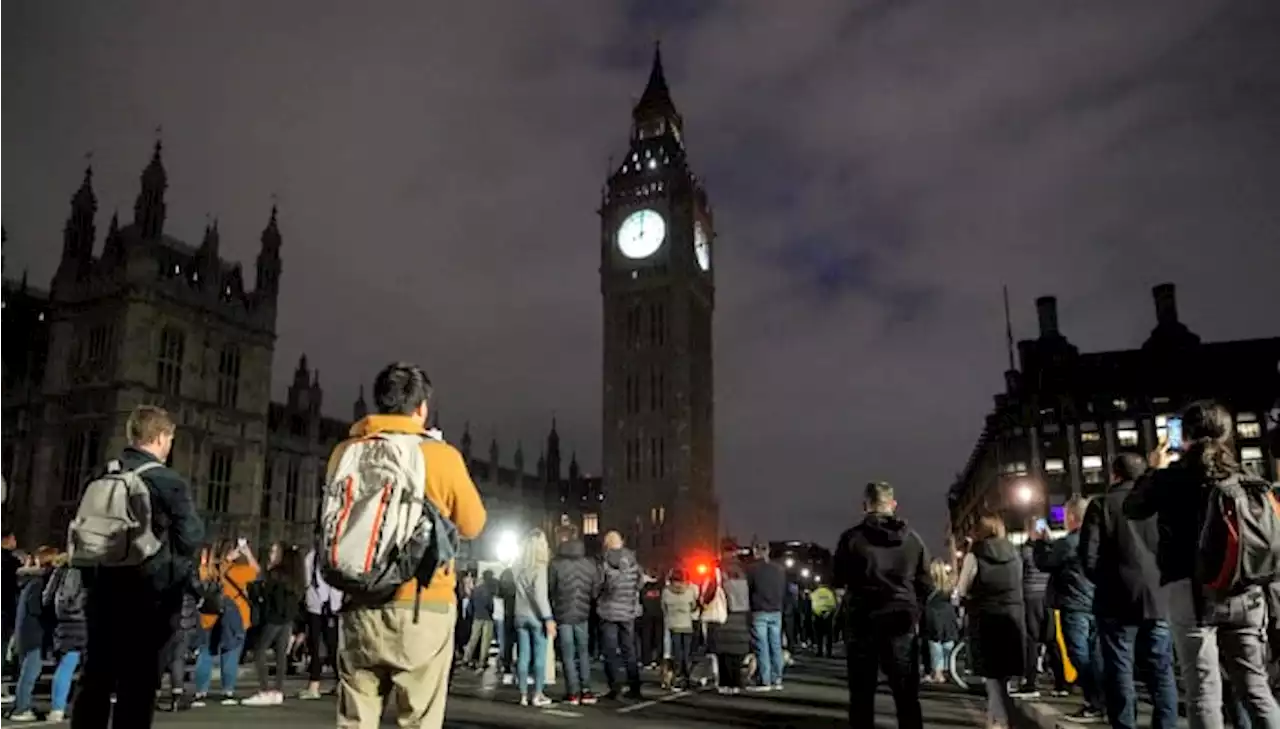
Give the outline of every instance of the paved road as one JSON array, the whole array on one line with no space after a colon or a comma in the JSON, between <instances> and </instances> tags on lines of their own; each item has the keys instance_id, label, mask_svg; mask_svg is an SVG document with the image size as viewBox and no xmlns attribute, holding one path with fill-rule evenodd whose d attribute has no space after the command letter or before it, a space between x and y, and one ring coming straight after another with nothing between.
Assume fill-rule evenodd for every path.
<instances>
[{"instance_id":1,"label":"paved road","mask_svg":"<svg viewBox=\"0 0 1280 729\"><path fill-rule=\"evenodd\" d=\"M487 699L479 696L477 682L460 676L449 704L446 726L457 729L478 728L539 729L557 727L580 727L692 729L723 726L822 729L848 726L842 662L807 659L791 671L785 692L723 698L714 692L664 693L655 685L646 685L648 700L640 703L603 703L594 707L575 707L558 704L546 710L519 707L515 688L500 688ZM219 706L160 716L157 726L193 729L225 729L232 726L258 726L286 729L333 726L335 708L332 699L310 702L289 701L282 707L259 709ZM923 700L926 725L936 729L981 726L984 711L981 697L964 695L954 689L925 689ZM878 726L895 727L892 699L883 692L878 700ZM557 689L551 688L549 695L558 696Z\"/></svg>"}]
</instances>

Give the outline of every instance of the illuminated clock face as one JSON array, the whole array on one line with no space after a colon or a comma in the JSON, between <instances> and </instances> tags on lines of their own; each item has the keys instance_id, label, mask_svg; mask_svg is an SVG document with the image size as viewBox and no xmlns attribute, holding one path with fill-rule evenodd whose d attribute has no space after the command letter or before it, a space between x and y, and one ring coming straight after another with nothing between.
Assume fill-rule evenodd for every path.
<instances>
[{"instance_id":1,"label":"illuminated clock face","mask_svg":"<svg viewBox=\"0 0 1280 729\"><path fill-rule=\"evenodd\" d=\"M642 209L629 214L619 227L617 235L617 245L623 255L633 260L646 258L657 251L665 239L666 231L666 223L660 213L651 209Z\"/></svg>"},{"instance_id":2,"label":"illuminated clock face","mask_svg":"<svg viewBox=\"0 0 1280 729\"><path fill-rule=\"evenodd\" d=\"M698 220L694 225L694 250L696 259L699 266L703 271L709 271L710 265L710 250L708 237L704 225Z\"/></svg>"}]
</instances>

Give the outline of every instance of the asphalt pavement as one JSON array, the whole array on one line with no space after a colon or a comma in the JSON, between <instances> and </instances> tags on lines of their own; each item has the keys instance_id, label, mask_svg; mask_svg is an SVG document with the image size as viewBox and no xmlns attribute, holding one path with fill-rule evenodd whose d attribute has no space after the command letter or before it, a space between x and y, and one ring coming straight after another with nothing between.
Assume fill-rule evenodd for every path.
<instances>
[{"instance_id":1,"label":"asphalt pavement","mask_svg":"<svg viewBox=\"0 0 1280 729\"><path fill-rule=\"evenodd\" d=\"M547 709L521 708L515 687L500 687L485 692L477 676L458 674L447 710L446 727L532 729L579 726L583 727L693 729L707 727L788 728L823 729L848 726L843 661L802 658L789 671L784 691L724 697L713 691L667 692L651 681L645 684L643 702L604 702L592 707L555 704ZM214 706L171 714L158 715L157 726L193 729L225 729L230 726L258 726L286 729L333 726L335 711L334 698L308 702L289 700L281 707L259 708ZM934 729L982 726L985 711L983 697L967 695L951 687L926 687L921 691L926 726ZM883 687L877 703L877 726L895 727L893 701ZM549 687L547 694L558 699L561 687ZM388 717L383 726L394 726L394 721Z\"/></svg>"}]
</instances>

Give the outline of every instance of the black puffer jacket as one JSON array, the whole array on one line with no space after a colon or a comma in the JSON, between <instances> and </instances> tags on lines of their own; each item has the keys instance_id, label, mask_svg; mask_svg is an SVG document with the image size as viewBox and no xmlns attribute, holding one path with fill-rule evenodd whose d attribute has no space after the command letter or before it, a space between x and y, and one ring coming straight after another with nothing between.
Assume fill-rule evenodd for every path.
<instances>
[{"instance_id":1,"label":"black puffer jacket","mask_svg":"<svg viewBox=\"0 0 1280 729\"><path fill-rule=\"evenodd\" d=\"M87 647L87 620L85 610L87 599L87 590L79 571L66 565L56 569L47 581L42 598L47 624L53 625L53 646L56 653L61 654L71 651L81 651Z\"/></svg>"},{"instance_id":2,"label":"black puffer jacket","mask_svg":"<svg viewBox=\"0 0 1280 729\"><path fill-rule=\"evenodd\" d=\"M600 619L607 622L624 622L634 620L641 615L640 596L643 580L643 573L632 551L625 548L606 551L601 564L601 587L597 608Z\"/></svg>"},{"instance_id":3,"label":"black puffer jacket","mask_svg":"<svg viewBox=\"0 0 1280 729\"><path fill-rule=\"evenodd\" d=\"M590 619L592 600L600 589L601 571L598 564L585 556L585 546L581 540L572 540L560 544L556 557L551 562L549 572L549 589L553 615L557 623L569 625L586 623Z\"/></svg>"},{"instance_id":4,"label":"black puffer jacket","mask_svg":"<svg viewBox=\"0 0 1280 729\"><path fill-rule=\"evenodd\" d=\"M1036 566L1033 544L1024 542L1019 549L1019 553L1022 565L1023 595L1025 600L1042 599L1046 597L1049 580L1049 575Z\"/></svg>"}]
</instances>

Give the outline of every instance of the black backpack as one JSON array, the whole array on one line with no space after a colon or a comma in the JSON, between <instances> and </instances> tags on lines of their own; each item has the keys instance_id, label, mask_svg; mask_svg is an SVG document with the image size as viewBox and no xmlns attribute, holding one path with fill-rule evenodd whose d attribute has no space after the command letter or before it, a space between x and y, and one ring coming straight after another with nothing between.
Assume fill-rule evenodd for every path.
<instances>
[{"instance_id":1,"label":"black backpack","mask_svg":"<svg viewBox=\"0 0 1280 729\"><path fill-rule=\"evenodd\" d=\"M1255 586L1267 586L1280 581L1280 503L1268 482L1236 475L1210 485L1206 509L1200 532L1197 562L1197 578L1210 594L1233 595Z\"/></svg>"}]
</instances>

